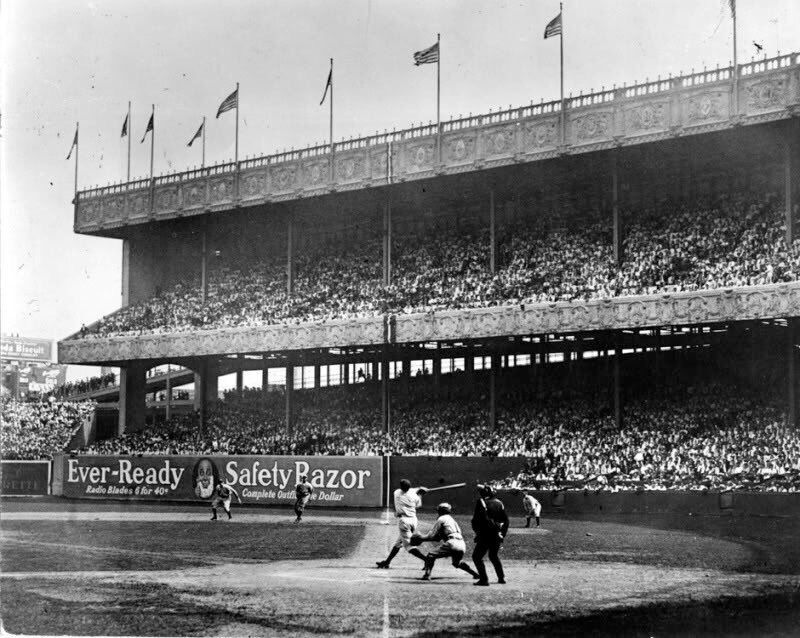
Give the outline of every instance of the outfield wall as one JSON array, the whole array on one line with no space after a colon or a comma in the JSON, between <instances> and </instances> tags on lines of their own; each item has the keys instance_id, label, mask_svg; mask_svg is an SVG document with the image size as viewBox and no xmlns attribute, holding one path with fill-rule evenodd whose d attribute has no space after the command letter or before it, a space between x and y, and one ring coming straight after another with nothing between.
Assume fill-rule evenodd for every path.
<instances>
[{"instance_id":1,"label":"outfield wall","mask_svg":"<svg viewBox=\"0 0 800 638\"><path fill-rule=\"evenodd\" d=\"M293 503L298 471L305 471L316 488L310 507L381 507L390 502L392 492L402 478L430 488L461 482L469 483L466 487L436 492L425 497L423 510L430 513L440 501L449 501L458 513L470 513L474 506L477 483L500 481L523 468L526 459L519 457L426 457L234 456L58 456L53 460L50 484L52 494L76 499L175 501L200 502L209 500L210 486L223 478L238 490L244 503L259 505L288 505ZM589 490L534 491L543 508L543 516L688 513L709 515L744 514L768 516L800 516L800 493L632 491L611 493ZM48 461L27 462L38 469L9 470L24 462L3 461L3 494L47 494L47 482L26 480L24 472L41 472L49 467ZM499 492L510 514L516 517L522 515L521 492L504 490Z\"/></svg>"},{"instance_id":2,"label":"outfield wall","mask_svg":"<svg viewBox=\"0 0 800 638\"><path fill-rule=\"evenodd\" d=\"M77 456L62 456L53 464L60 468L60 482L54 482L54 494L74 498L173 501L210 501L216 486L223 480L233 486L243 503L266 505L292 504L295 500L294 489L300 475L306 474L314 489L309 505L319 507L381 507L384 483L383 460L379 457L281 456L97 456L81 455Z\"/></svg>"},{"instance_id":3,"label":"outfield wall","mask_svg":"<svg viewBox=\"0 0 800 638\"><path fill-rule=\"evenodd\" d=\"M532 492L543 507L543 516L550 514L568 515L579 514L703 514L707 515L734 514L744 514L768 516L800 516L800 493L689 491L685 492L665 491L652 491L598 492L591 490L571 491L538 491ZM522 496L520 492L502 491L501 496L511 515L522 516Z\"/></svg>"},{"instance_id":4,"label":"outfield wall","mask_svg":"<svg viewBox=\"0 0 800 638\"><path fill-rule=\"evenodd\" d=\"M2 496L41 496L50 494L51 476L51 462L46 460L1 460L0 465L0 473L2 488Z\"/></svg>"}]
</instances>

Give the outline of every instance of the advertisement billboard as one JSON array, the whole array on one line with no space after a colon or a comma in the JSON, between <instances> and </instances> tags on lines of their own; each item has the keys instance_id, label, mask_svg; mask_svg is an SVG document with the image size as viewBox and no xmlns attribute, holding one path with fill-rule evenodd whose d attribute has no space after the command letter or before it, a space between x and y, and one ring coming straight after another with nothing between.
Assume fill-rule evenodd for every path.
<instances>
[{"instance_id":1,"label":"advertisement billboard","mask_svg":"<svg viewBox=\"0 0 800 638\"><path fill-rule=\"evenodd\" d=\"M7 496L18 496L45 495L49 494L50 474L50 461L25 461L3 460L0 464L0 475L2 479L2 495Z\"/></svg>"},{"instance_id":2,"label":"advertisement billboard","mask_svg":"<svg viewBox=\"0 0 800 638\"><path fill-rule=\"evenodd\" d=\"M41 363L48 363L52 362L52 340L3 335L0 338L0 358L7 360L11 360Z\"/></svg>"},{"instance_id":3,"label":"advertisement billboard","mask_svg":"<svg viewBox=\"0 0 800 638\"><path fill-rule=\"evenodd\" d=\"M210 501L216 484L225 481L236 489L244 503L273 505L294 503L294 488L304 473L314 488L309 505L328 507L377 507L381 505L382 467L381 458L309 456L146 456L138 457L92 456L63 457L63 496L75 498L96 498L201 501Z\"/></svg>"}]
</instances>

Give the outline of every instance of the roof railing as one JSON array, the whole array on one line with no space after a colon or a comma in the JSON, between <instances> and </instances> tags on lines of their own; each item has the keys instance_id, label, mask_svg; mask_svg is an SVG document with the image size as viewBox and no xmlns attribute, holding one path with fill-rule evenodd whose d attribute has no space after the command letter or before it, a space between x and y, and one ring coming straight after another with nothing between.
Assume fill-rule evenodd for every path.
<instances>
[{"instance_id":1,"label":"roof railing","mask_svg":"<svg viewBox=\"0 0 800 638\"><path fill-rule=\"evenodd\" d=\"M733 67L729 65L672 77L639 83L629 86L616 87L565 98L564 102L567 108L579 108L678 89L732 80ZM154 185L170 184L234 172L237 164L229 162L160 176L153 179L142 179L78 191L78 201L108 195L131 192ZM551 101L499 110L486 113L442 121L441 128L444 133L472 128L488 124L510 122L536 116L559 113L561 109L561 100ZM437 133L436 124L430 122L405 129L345 140L334 143L334 152L354 150L398 141L432 136ZM292 149L288 151L241 160L238 167L245 169L268 166L326 155L330 152L330 144L319 144L303 149ZM800 63L800 53L794 52L738 65L740 76L750 76L792 66Z\"/></svg>"}]
</instances>

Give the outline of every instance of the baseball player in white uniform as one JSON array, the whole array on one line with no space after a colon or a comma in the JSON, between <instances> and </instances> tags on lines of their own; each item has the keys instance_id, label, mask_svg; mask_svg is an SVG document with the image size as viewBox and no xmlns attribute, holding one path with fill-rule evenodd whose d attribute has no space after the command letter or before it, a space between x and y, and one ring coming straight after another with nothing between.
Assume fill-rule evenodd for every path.
<instances>
[{"instance_id":1,"label":"baseball player in white uniform","mask_svg":"<svg viewBox=\"0 0 800 638\"><path fill-rule=\"evenodd\" d=\"M526 528L530 528L531 518L535 516L536 523L536 527L540 527L540 522L541 504L529 492L525 492L523 496L523 508L526 518Z\"/></svg>"},{"instance_id":2,"label":"baseball player in white uniform","mask_svg":"<svg viewBox=\"0 0 800 638\"><path fill-rule=\"evenodd\" d=\"M222 506L227 515L229 520L232 518L230 509L231 507L232 496L235 495L239 504L241 504L241 500L238 493L233 486L224 481L216 486L211 504L212 514L211 520L217 520L217 508Z\"/></svg>"},{"instance_id":3,"label":"baseball player in white uniform","mask_svg":"<svg viewBox=\"0 0 800 638\"><path fill-rule=\"evenodd\" d=\"M419 548L411 545L412 535L416 532L418 524L416 510L422 505L421 496L428 490L424 487L412 488L410 482L406 479L401 479L399 488L394 491L394 501L395 513L398 519L399 536L386 559L375 563L379 569L388 569L391 562L398 553L401 547L424 562L426 558Z\"/></svg>"},{"instance_id":4,"label":"baseball player in white uniform","mask_svg":"<svg viewBox=\"0 0 800 638\"><path fill-rule=\"evenodd\" d=\"M473 578L478 579L480 575L470 567L463 559L466 549L465 542L460 527L451 515L452 507L447 503L440 503L437 508L439 516L435 524L427 534L416 537L413 542L418 543L429 541L439 541L436 547L429 551L425 560L425 571L421 580L430 580L431 572L437 558L451 557L453 566L470 574Z\"/></svg>"}]
</instances>

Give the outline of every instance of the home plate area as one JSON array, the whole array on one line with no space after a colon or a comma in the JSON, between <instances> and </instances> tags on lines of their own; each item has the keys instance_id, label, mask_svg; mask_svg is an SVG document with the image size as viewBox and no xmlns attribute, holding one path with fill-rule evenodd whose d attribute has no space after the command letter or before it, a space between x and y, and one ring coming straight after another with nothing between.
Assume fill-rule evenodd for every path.
<instances>
[{"instance_id":1,"label":"home plate area","mask_svg":"<svg viewBox=\"0 0 800 638\"><path fill-rule=\"evenodd\" d=\"M549 519L539 528L512 527L501 555L508 584L499 585L487 560L490 587L474 587L472 578L443 559L437 561L430 581L422 581L422 561L402 551L387 570L376 569L375 562L386 557L398 531L380 512L335 513L310 512L301 525L293 525L287 511L234 510L234 521L209 522L200 510L182 507L151 512L141 511L54 511L50 522L39 512L14 511L3 524L2 614L5 630L16 633L105 635L233 635L296 636L330 634L399 636L422 635L567 635L672 634L691 626L696 634L758 634L767 615L779 634L796 622L796 598L800 580L795 573L748 569L760 554L752 545L703 534L615 522ZM424 532L432 525L434 514L426 512L419 523ZM463 530L469 530L469 517L457 516Z\"/></svg>"}]
</instances>

